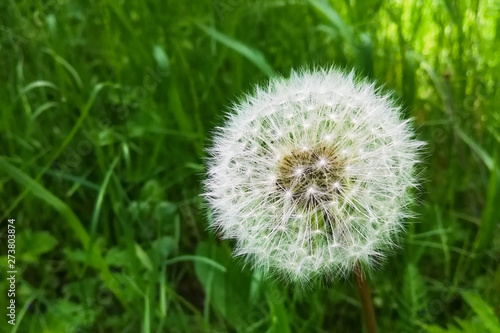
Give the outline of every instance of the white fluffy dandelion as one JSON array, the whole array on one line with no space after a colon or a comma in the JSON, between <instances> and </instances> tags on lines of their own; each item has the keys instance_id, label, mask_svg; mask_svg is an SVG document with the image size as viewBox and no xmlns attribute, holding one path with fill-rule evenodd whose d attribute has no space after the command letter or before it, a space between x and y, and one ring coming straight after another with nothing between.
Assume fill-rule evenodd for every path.
<instances>
[{"instance_id":1,"label":"white fluffy dandelion","mask_svg":"<svg viewBox=\"0 0 500 333\"><path fill-rule=\"evenodd\" d=\"M268 273L278 273L290 280L302 283L317 277L337 278L349 274L357 264L372 268L395 243L396 236L403 228L403 222L409 215L408 207L410 200L409 189L416 186L415 167L422 142L414 140L411 125L401 118L401 109L371 84L354 80L353 73L347 75L335 69L329 70L293 72L289 79L272 79L265 87L257 87L254 95L233 106L223 127L217 129L208 159L208 176L205 182L205 195L213 213L212 225L223 237L236 240L236 255L242 256L254 266Z\"/></svg>"}]
</instances>

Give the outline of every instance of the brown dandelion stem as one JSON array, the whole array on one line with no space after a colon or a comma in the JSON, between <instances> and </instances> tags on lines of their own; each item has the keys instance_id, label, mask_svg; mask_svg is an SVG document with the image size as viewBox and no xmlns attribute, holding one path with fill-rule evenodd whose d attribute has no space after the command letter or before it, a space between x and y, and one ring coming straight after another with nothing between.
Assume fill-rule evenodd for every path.
<instances>
[{"instance_id":1,"label":"brown dandelion stem","mask_svg":"<svg viewBox=\"0 0 500 333\"><path fill-rule=\"evenodd\" d=\"M363 310L364 318L367 330L367 333L376 333L376 324L374 310L370 292L365 275L360 264L358 263L355 269L355 276L361 300Z\"/></svg>"}]
</instances>

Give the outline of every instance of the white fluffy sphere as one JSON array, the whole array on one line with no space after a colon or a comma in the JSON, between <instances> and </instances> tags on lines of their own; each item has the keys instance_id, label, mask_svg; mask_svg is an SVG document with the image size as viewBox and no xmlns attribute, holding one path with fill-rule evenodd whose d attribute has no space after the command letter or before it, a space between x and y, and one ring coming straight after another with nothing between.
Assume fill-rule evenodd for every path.
<instances>
[{"instance_id":1,"label":"white fluffy sphere","mask_svg":"<svg viewBox=\"0 0 500 333\"><path fill-rule=\"evenodd\" d=\"M223 237L236 240L235 253L247 259L254 267L270 273L279 273L286 279L302 283L317 277L332 279L347 275L358 263L368 268L381 259L395 243L396 236L403 228L404 219L409 216L408 206L410 202L409 189L416 186L415 167L422 143L414 139L410 124L401 118L401 109L371 84L355 80L353 74L346 74L335 69L293 72L289 79L273 79L264 87L257 87L255 93L232 107L223 127L217 129L208 159L208 174L205 184L205 196L213 213L212 227Z\"/></svg>"}]
</instances>

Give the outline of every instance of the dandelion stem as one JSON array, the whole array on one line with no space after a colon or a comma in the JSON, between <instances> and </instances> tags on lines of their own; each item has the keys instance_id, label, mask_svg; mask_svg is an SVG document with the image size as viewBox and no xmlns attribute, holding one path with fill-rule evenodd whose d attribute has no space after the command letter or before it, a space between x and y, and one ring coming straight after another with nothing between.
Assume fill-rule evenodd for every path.
<instances>
[{"instance_id":1,"label":"dandelion stem","mask_svg":"<svg viewBox=\"0 0 500 333\"><path fill-rule=\"evenodd\" d=\"M367 330L367 333L376 333L376 324L374 310L370 292L365 275L360 264L358 263L355 270L355 275L357 284L359 291L362 304L364 317Z\"/></svg>"}]
</instances>

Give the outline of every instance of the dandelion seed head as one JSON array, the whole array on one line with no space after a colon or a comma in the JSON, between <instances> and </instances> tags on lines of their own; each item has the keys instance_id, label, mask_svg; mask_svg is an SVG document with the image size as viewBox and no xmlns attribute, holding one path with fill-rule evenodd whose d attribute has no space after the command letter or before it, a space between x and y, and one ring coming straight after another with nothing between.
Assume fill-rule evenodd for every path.
<instances>
[{"instance_id":1,"label":"dandelion seed head","mask_svg":"<svg viewBox=\"0 0 500 333\"><path fill-rule=\"evenodd\" d=\"M418 184L415 169L423 143L415 140L411 124L401 119L401 109L371 84L363 81L356 81L353 74L346 74L335 69L326 70L293 72L289 79L272 79L266 87L257 88L255 93L234 105L228 114L224 125L216 131L207 162L207 178L204 183L205 197L213 213L211 225L222 237L236 240L235 254L244 258L256 268L268 273L280 274L285 279L299 283L303 283L326 276L330 279L346 277L357 263L370 268L383 259L396 243L398 234L404 229L404 221L411 215L409 190Z\"/></svg>"}]
</instances>

